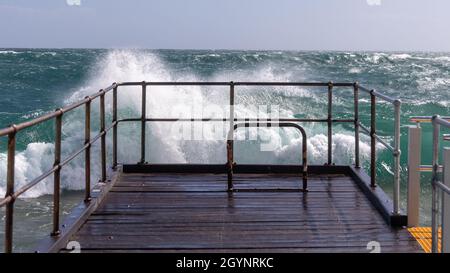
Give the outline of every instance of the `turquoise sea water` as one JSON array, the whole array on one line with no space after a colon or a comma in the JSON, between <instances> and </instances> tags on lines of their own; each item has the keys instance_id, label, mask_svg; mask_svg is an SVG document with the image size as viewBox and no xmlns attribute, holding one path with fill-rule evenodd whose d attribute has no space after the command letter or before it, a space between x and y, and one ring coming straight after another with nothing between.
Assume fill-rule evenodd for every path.
<instances>
[{"instance_id":1,"label":"turquoise sea water","mask_svg":"<svg viewBox=\"0 0 450 273\"><path fill-rule=\"evenodd\" d=\"M321 81L358 82L403 101L402 114L402 205L405 206L407 126L411 115L449 115L450 99L450 53L352 52L233 51L155 50L28 49L0 49L0 128L31 119L70 102L77 100L117 81ZM324 118L326 111L326 90L318 88L240 88L235 91L237 104L245 106L241 114L252 116L259 114L250 106L261 105L278 105L280 117L297 117ZM170 163L188 162L197 163L225 163L224 141L187 141L168 137L166 124L149 125L148 161ZM186 117L196 110L212 105L225 106L228 98L227 89L215 87L202 88L196 87L154 87L147 98L149 117L167 117L181 110L175 106L186 105ZM38 237L48 233L50 228L52 179L37 186L17 203L16 232L16 251L26 251L32 248ZM16 178L17 188L27 183L51 166L53 153L53 123L48 122L18 135ZM297 162L300 138L296 132L282 130L281 134L268 130L259 133L265 138L275 139L279 146L273 151L261 152L255 143L241 142L235 160L245 163L274 163L293 164ZM78 159L63 171L64 215L81 200L84 176L82 159ZM67 155L82 146L84 114L81 109L64 117L63 138L63 155ZM334 129L334 154L336 164L348 164L353 162L353 128L349 125L336 125ZM130 124L119 130L119 162L137 162L139 137L137 124ZM309 157L314 164L323 164L326 159L326 124L307 124ZM119 92L119 117L138 117L140 113L140 91L135 88L125 88ZM380 146L377 167L380 185L390 194L392 186L392 155ZM389 104L379 103L376 126L386 142L392 142L393 128L393 111ZM337 118L351 118L353 107L352 89L335 89L334 113ZM426 224L429 214L429 175L423 174L422 219ZM6 139L0 139L0 195L5 191ZM368 97L361 94L361 119L367 126L370 115ZM362 136L361 150L364 167L368 167L369 139ZM429 147L431 139L430 125L424 125L424 147ZM93 132L98 129L98 104L93 104ZM430 148L424 148L423 164L431 161ZM107 110L112 106L107 97ZM94 167L99 165L98 160L93 160ZM125 128L137 133L131 135ZM4 221L4 210L0 215ZM0 234L4 224L0 223Z\"/></svg>"}]
</instances>

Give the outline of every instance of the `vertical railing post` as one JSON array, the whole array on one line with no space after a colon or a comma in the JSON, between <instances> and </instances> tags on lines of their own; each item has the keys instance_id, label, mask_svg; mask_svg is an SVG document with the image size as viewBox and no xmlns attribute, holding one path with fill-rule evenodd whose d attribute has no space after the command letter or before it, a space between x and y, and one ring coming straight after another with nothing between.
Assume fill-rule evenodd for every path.
<instances>
[{"instance_id":1,"label":"vertical railing post","mask_svg":"<svg viewBox=\"0 0 450 273\"><path fill-rule=\"evenodd\" d=\"M100 99L100 123L101 143L101 182L105 182L107 178L106 171L106 142L105 121L105 92L102 90L99 91L101 92Z\"/></svg>"},{"instance_id":2,"label":"vertical railing post","mask_svg":"<svg viewBox=\"0 0 450 273\"><path fill-rule=\"evenodd\" d=\"M227 169L228 177L228 191L233 191L233 175L234 153L234 121L235 117L234 113L235 95L234 82L230 82L230 114L229 119L230 125L228 137L227 142L227 165L228 171Z\"/></svg>"},{"instance_id":3,"label":"vertical railing post","mask_svg":"<svg viewBox=\"0 0 450 273\"><path fill-rule=\"evenodd\" d=\"M439 158L439 144L440 126L435 119L439 116L433 116L432 122L433 124L433 142L432 153L433 151L432 162L433 169L432 178L432 252L437 254L438 250L438 211L439 207L438 188L436 184L438 180Z\"/></svg>"},{"instance_id":4,"label":"vertical railing post","mask_svg":"<svg viewBox=\"0 0 450 273\"><path fill-rule=\"evenodd\" d=\"M91 147L92 145L90 143L91 139L90 134L91 136L91 99L90 97L86 97L87 101L85 105L85 145L87 145L85 152L85 202L89 202L91 198L90 192L91 190Z\"/></svg>"},{"instance_id":5,"label":"vertical railing post","mask_svg":"<svg viewBox=\"0 0 450 273\"><path fill-rule=\"evenodd\" d=\"M112 165L113 169L116 169L117 167L117 136L118 132L117 113L117 87L116 83L114 83L113 94L113 121L112 119L113 125L113 160Z\"/></svg>"},{"instance_id":6,"label":"vertical railing post","mask_svg":"<svg viewBox=\"0 0 450 273\"><path fill-rule=\"evenodd\" d=\"M408 190L407 205L408 227L415 227L419 226L420 214L420 178L421 152L422 134L422 130L418 122L418 126L409 126L408 137L409 138L408 145Z\"/></svg>"},{"instance_id":7,"label":"vertical railing post","mask_svg":"<svg viewBox=\"0 0 450 273\"><path fill-rule=\"evenodd\" d=\"M394 187L393 194L394 192L393 200L394 206L393 211L395 215L400 215L400 162L401 152L400 148L401 136L401 101L397 99L394 102L394 155L393 153L394 159Z\"/></svg>"},{"instance_id":8,"label":"vertical railing post","mask_svg":"<svg viewBox=\"0 0 450 273\"><path fill-rule=\"evenodd\" d=\"M60 233L59 225L60 219L60 199L61 167L61 153L62 131L62 121L63 113L61 109L56 110L59 112L55 119L55 140L54 163L53 165L55 169L54 174L54 180L53 203L53 229L51 235L54 236L58 236Z\"/></svg>"},{"instance_id":9,"label":"vertical railing post","mask_svg":"<svg viewBox=\"0 0 450 273\"><path fill-rule=\"evenodd\" d=\"M8 147L7 170L7 179L6 196L11 196L14 194L15 180L15 160L16 138L16 130L14 132L8 135ZM6 205L5 218L5 236L4 249L5 253L11 253L13 249L13 224L14 208L14 204L15 200L13 199ZM15 125L12 126L15 128Z\"/></svg>"},{"instance_id":10,"label":"vertical railing post","mask_svg":"<svg viewBox=\"0 0 450 273\"><path fill-rule=\"evenodd\" d=\"M355 166L356 168L360 168L360 136L359 115L359 83L355 81L354 86L354 116L355 144Z\"/></svg>"},{"instance_id":11,"label":"vertical railing post","mask_svg":"<svg viewBox=\"0 0 450 273\"><path fill-rule=\"evenodd\" d=\"M332 117L333 103L333 83L329 81L328 86L328 115L327 119L328 129L328 165L332 165L333 161L332 155L333 151L332 152L333 136L333 129L332 131L333 125Z\"/></svg>"},{"instance_id":12,"label":"vertical railing post","mask_svg":"<svg viewBox=\"0 0 450 273\"><path fill-rule=\"evenodd\" d=\"M144 82L146 81L142 82L142 101L141 120L141 155L140 164L145 164L146 146L146 82Z\"/></svg>"},{"instance_id":13,"label":"vertical railing post","mask_svg":"<svg viewBox=\"0 0 450 273\"><path fill-rule=\"evenodd\" d=\"M441 238L442 253L450 253L450 196L446 193L444 193L442 203L442 223L441 231L442 233ZM444 148L443 155L443 161L444 169L443 178L443 182L446 186L450 187L450 148Z\"/></svg>"},{"instance_id":14,"label":"vertical railing post","mask_svg":"<svg viewBox=\"0 0 450 273\"><path fill-rule=\"evenodd\" d=\"M371 158L370 169L371 183L371 187L376 187L376 142L377 144L376 135L376 96L374 95L374 91L373 89L370 93L371 103L371 126L370 130L371 144Z\"/></svg>"}]
</instances>

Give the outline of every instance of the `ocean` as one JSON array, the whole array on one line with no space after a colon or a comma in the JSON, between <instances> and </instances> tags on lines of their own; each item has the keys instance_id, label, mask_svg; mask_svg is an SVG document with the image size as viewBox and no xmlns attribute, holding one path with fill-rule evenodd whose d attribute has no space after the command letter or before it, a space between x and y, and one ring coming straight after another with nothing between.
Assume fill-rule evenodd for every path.
<instances>
[{"instance_id":1,"label":"ocean","mask_svg":"<svg viewBox=\"0 0 450 273\"><path fill-rule=\"evenodd\" d=\"M415 115L449 115L450 99L450 53L400 52L239 51L235 50L142 50L70 49L0 49L0 128L28 120L85 97L114 82L137 81L319 81L356 82L402 100L402 208L406 208L407 145L409 117ZM280 117L326 118L326 90L318 88L280 87L236 87L236 103L243 106L243 114L254 116L259 113L251 106L262 105L277 105ZM224 141L207 139L201 140L180 139L167 134L169 124L148 124L147 161L161 163L222 163L226 162ZM50 178L29 191L16 203L15 232L15 251L30 251L43 236L50 232L53 184ZM149 117L169 117L181 109L173 106L184 106L187 112L198 113L198 109L214 105L223 106L228 103L227 89L222 87L151 87L147 100ZM53 160L53 122L47 122L19 134L16 157L16 189L24 185L51 167ZM300 134L288 129L277 132L268 129L259 131L262 136L254 142L239 142L235 158L238 163L267 163L290 164L299 163ZM84 175L83 159L81 156L62 171L62 213L63 217L83 199ZM84 135L84 111L80 109L64 116L63 139L63 157L82 147ZM347 123L334 126L333 152L336 164L351 164L354 159L354 146L353 127ZM139 160L139 124L124 124L119 131L119 162L134 163ZM327 157L326 124L305 124L308 135L308 156L312 164L324 164ZM121 88L119 92L119 118L139 117L141 100L139 88ZM389 151L379 145L377 168L379 184L389 195L392 191L392 157ZM335 89L334 113L337 118L351 118L353 114L353 89ZM380 103L378 107L377 124L379 133L388 143L393 141L393 111L389 104ZM422 224L428 224L430 213L430 174L423 174L421 204ZM6 137L0 140L0 196L5 194L6 162ZM431 164L431 125L424 124L423 164ZM361 136L361 154L363 165L367 170L370 151L370 142L368 136ZM367 125L370 118L369 97L361 94L361 121ZM262 139L274 139L278 145L274 150L261 152L257 145ZM93 136L98 128L98 102L93 104ZM4 207L0 212L0 245L3 245ZM107 117L110 122L111 98L107 99ZM94 171L99 165L99 156L92 161ZM92 155L99 154L97 144ZM93 179L98 179L98 172L93 172ZM111 138L106 143L111 146Z\"/></svg>"}]
</instances>

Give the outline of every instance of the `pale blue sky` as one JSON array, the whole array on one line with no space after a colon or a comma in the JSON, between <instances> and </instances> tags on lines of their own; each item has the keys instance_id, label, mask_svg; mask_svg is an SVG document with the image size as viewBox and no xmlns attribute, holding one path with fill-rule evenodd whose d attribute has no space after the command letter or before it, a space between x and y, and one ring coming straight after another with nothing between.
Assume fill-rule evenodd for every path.
<instances>
[{"instance_id":1,"label":"pale blue sky","mask_svg":"<svg viewBox=\"0 0 450 273\"><path fill-rule=\"evenodd\" d=\"M128 48L215 49L276 49L299 50L379 50L402 51L450 51L450 1L446 0L247 0L81 0L81 6L69 6L65 0L0 0L0 47L37 47ZM368 1L375 3L381 1L381 5L369 5Z\"/></svg>"}]
</instances>

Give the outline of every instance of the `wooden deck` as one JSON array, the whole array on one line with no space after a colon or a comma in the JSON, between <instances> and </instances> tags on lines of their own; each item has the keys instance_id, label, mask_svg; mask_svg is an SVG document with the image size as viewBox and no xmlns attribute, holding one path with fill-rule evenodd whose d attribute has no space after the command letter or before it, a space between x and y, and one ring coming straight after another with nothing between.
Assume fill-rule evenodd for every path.
<instances>
[{"instance_id":1,"label":"wooden deck","mask_svg":"<svg viewBox=\"0 0 450 273\"><path fill-rule=\"evenodd\" d=\"M293 191L300 188L300 178L291 174L235 174L234 183L238 192L230 194L226 192L227 179L226 174L173 174L164 173L146 174L140 173L130 174L122 173L119 179L96 210L70 239L80 243L82 252L259 252L367 252L368 242L375 241L380 243L382 252L422 252L420 246L406 229L395 229L387 225L379 213L352 179L344 175L314 175L309 178L309 193Z\"/></svg>"}]
</instances>

